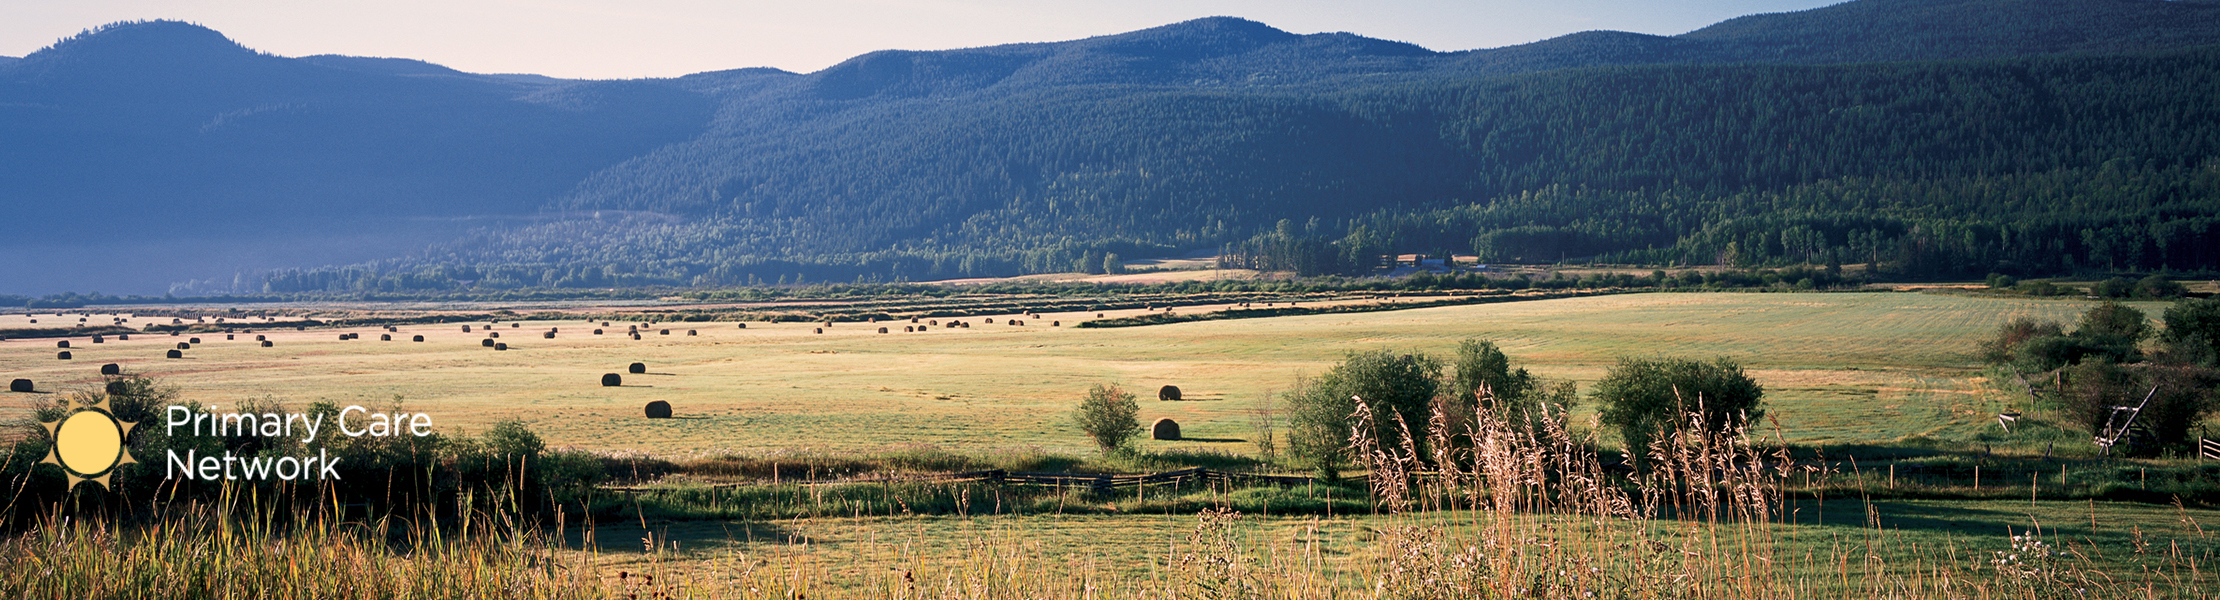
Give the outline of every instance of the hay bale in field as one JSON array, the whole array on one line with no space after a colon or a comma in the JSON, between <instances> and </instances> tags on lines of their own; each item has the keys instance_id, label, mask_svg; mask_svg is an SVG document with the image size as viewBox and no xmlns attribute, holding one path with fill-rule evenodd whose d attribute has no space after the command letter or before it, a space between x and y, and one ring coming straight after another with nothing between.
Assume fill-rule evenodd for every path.
<instances>
[{"instance_id":1,"label":"hay bale in field","mask_svg":"<svg viewBox=\"0 0 2220 600\"><path fill-rule=\"evenodd\" d=\"M914 332L914 326L905 326L904 328L904 332Z\"/></svg>"},{"instance_id":2,"label":"hay bale in field","mask_svg":"<svg viewBox=\"0 0 2220 600\"><path fill-rule=\"evenodd\" d=\"M9 387L11 392L26 393L34 392L34 385L32 380L19 378L12 380Z\"/></svg>"},{"instance_id":3,"label":"hay bale in field","mask_svg":"<svg viewBox=\"0 0 2220 600\"><path fill-rule=\"evenodd\" d=\"M172 349L166 352L165 357L169 359L179 359L183 358L182 350Z\"/></svg>"},{"instance_id":4,"label":"hay bale in field","mask_svg":"<svg viewBox=\"0 0 2220 600\"><path fill-rule=\"evenodd\" d=\"M508 346L504 343L497 343L492 347L497 351L504 351L508 349Z\"/></svg>"},{"instance_id":5,"label":"hay bale in field","mask_svg":"<svg viewBox=\"0 0 2220 600\"><path fill-rule=\"evenodd\" d=\"M224 338L228 341L234 340L235 336L232 334L226 334Z\"/></svg>"},{"instance_id":6,"label":"hay bale in field","mask_svg":"<svg viewBox=\"0 0 2220 600\"><path fill-rule=\"evenodd\" d=\"M260 346L265 348L272 347L274 345L272 341L265 340L260 342Z\"/></svg>"},{"instance_id":7,"label":"hay bale in field","mask_svg":"<svg viewBox=\"0 0 2220 600\"><path fill-rule=\"evenodd\" d=\"M553 339L556 337L556 333L552 331L543 333L543 339Z\"/></svg>"},{"instance_id":8,"label":"hay bale in field","mask_svg":"<svg viewBox=\"0 0 2220 600\"><path fill-rule=\"evenodd\" d=\"M1060 327L1060 321L1053 321L1051 326L1054 327Z\"/></svg>"},{"instance_id":9,"label":"hay bale in field","mask_svg":"<svg viewBox=\"0 0 2220 600\"><path fill-rule=\"evenodd\" d=\"M499 338L500 334L497 332L489 332L488 337L491 338Z\"/></svg>"},{"instance_id":10,"label":"hay bale in field","mask_svg":"<svg viewBox=\"0 0 2220 600\"><path fill-rule=\"evenodd\" d=\"M173 318L172 323L173 324L182 324L182 320L179 318Z\"/></svg>"},{"instance_id":11,"label":"hay bale in field","mask_svg":"<svg viewBox=\"0 0 2220 600\"><path fill-rule=\"evenodd\" d=\"M638 340L642 339L640 334L636 333L630 334L632 340Z\"/></svg>"},{"instance_id":12,"label":"hay bale in field","mask_svg":"<svg viewBox=\"0 0 2220 600\"><path fill-rule=\"evenodd\" d=\"M984 322L988 324L994 324L995 322L993 318L989 317L984 319Z\"/></svg>"},{"instance_id":13,"label":"hay bale in field","mask_svg":"<svg viewBox=\"0 0 2220 600\"><path fill-rule=\"evenodd\" d=\"M391 341L392 338L391 334L381 334L380 341Z\"/></svg>"},{"instance_id":14,"label":"hay bale in field","mask_svg":"<svg viewBox=\"0 0 2220 600\"><path fill-rule=\"evenodd\" d=\"M659 335L667 335L671 334L669 329L661 329Z\"/></svg>"},{"instance_id":15,"label":"hay bale in field","mask_svg":"<svg viewBox=\"0 0 2220 600\"><path fill-rule=\"evenodd\" d=\"M607 373L602 375L600 381L602 386L607 387L616 387L622 385L622 379L620 375L615 373Z\"/></svg>"},{"instance_id":16,"label":"hay bale in field","mask_svg":"<svg viewBox=\"0 0 2220 600\"><path fill-rule=\"evenodd\" d=\"M641 362L635 362L628 365L628 372L634 374L642 374L646 373L646 365Z\"/></svg>"},{"instance_id":17,"label":"hay bale in field","mask_svg":"<svg viewBox=\"0 0 2220 600\"><path fill-rule=\"evenodd\" d=\"M1159 393L1159 401L1178 401L1182 400L1182 391L1175 385L1165 385L1160 388Z\"/></svg>"},{"instance_id":18,"label":"hay bale in field","mask_svg":"<svg viewBox=\"0 0 2220 600\"><path fill-rule=\"evenodd\" d=\"M878 333L883 334L889 333L888 327L878 327Z\"/></svg>"},{"instance_id":19,"label":"hay bale in field","mask_svg":"<svg viewBox=\"0 0 2220 600\"><path fill-rule=\"evenodd\" d=\"M57 353L57 360L70 360L72 357L71 353L67 351L62 351Z\"/></svg>"},{"instance_id":20,"label":"hay bale in field","mask_svg":"<svg viewBox=\"0 0 2220 600\"><path fill-rule=\"evenodd\" d=\"M697 336L698 334L696 330L689 329L686 334L688 336Z\"/></svg>"},{"instance_id":21,"label":"hay bale in field","mask_svg":"<svg viewBox=\"0 0 2220 600\"><path fill-rule=\"evenodd\" d=\"M647 418L654 419L667 419L672 417L672 409L668 402L659 400L648 403L645 407L645 414Z\"/></svg>"},{"instance_id":22,"label":"hay bale in field","mask_svg":"<svg viewBox=\"0 0 2220 600\"><path fill-rule=\"evenodd\" d=\"M601 329L596 329L591 333L594 335L603 335L604 331Z\"/></svg>"},{"instance_id":23,"label":"hay bale in field","mask_svg":"<svg viewBox=\"0 0 2220 600\"><path fill-rule=\"evenodd\" d=\"M120 365L113 363L103 364L100 368L100 375L116 375L120 374Z\"/></svg>"},{"instance_id":24,"label":"hay bale in field","mask_svg":"<svg viewBox=\"0 0 2220 600\"><path fill-rule=\"evenodd\" d=\"M256 335L255 338L256 341L266 341L266 335Z\"/></svg>"},{"instance_id":25,"label":"hay bale in field","mask_svg":"<svg viewBox=\"0 0 2220 600\"><path fill-rule=\"evenodd\" d=\"M822 334L824 332L823 328L819 327L821 328L816 328L814 329L814 333L818 334Z\"/></svg>"},{"instance_id":26,"label":"hay bale in field","mask_svg":"<svg viewBox=\"0 0 2220 600\"><path fill-rule=\"evenodd\" d=\"M129 341L129 334L118 334L116 338L120 341Z\"/></svg>"},{"instance_id":27,"label":"hay bale in field","mask_svg":"<svg viewBox=\"0 0 2220 600\"><path fill-rule=\"evenodd\" d=\"M201 340L197 337L189 338L187 343L192 344L200 344Z\"/></svg>"},{"instance_id":28,"label":"hay bale in field","mask_svg":"<svg viewBox=\"0 0 2220 600\"><path fill-rule=\"evenodd\" d=\"M1160 418L1154 422L1151 428L1152 439L1161 440L1181 440L1181 433L1179 425L1170 418Z\"/></svg>"},{"instance_id":29,"label":"hay bale in field","mask_svg":"<svg viewBox=\"0 0 2220 600\"><path fill-rule=\"evenodd\" d=\"M481 347L493 347L495 343L493 339L489 338L481 338Z\"/></svg>"},{"instance_id":30,"label":"hay bale in field","mask_svg":"<svg viewBox=\"0 0 2220 600\"><path fill-rule=\"evenodd\" d=\"M910 322L914 324L919 322L919 318L915 317L910 318Z\"/></svg>"},{"instance_id":31,"label":"hay bale in field","mask_svg":"<svg viewBox=\"0 0 2220 600\"><path fill-rule=\"evenodd\" d=\"M411 338L413 342L424 342L424 336L420 335L415 335Z\"/></svg>"},{"instance_id":32,"label":"hay bale in field","mask_svg":"<svg viewBox=\"0 0 2220 600\"><path fill-rule=\"evenodd\" d=\"M511 326L513 327L511 328L520 328L522 324L512 322Z\"/></svg>"},{"instance_id":33,"label":"hay bale in field","mask_svg":"<svg viewBox=\"0 0 2220 600\"><path fill-rule=\"evenodd\" d=\"M190 344L181 342L176 345L176 349L181 350L190 349Z\"/></svg>"},{"instance_id":34,"label":"hay bale in field","mask_svg":"<svg viewBox=\"0 0 2220 600\"><path fill-rule=\"evenodd\" d=\"M738 323L737 328L740 329L745 329L747 328L747 324L745 323Z\"/></svg>"},{"instance_id":35,"label":"hay bale in field","mask_svg":"<svg viewBox=\"0 0 2220 600\"><path fill-rule=\"evenodd\" d=\"M1096 318L1104 318L1106 314L1102 313L1098 313Z\"/></svg>"},{"instance_id":36,"label":"hay bale in field","mask_svg":"<svg viewBox=\"0 0 2220 600\"><path fill-rule=\"evenodd\" d=\"M57 341L56 348L70 348L70 342L66 340Z\"/></svg>"},{"instance_id":37,"label":"hay bale in field","mask_svg":"<svg viewBox=\"0 0 2220 600\"><path fill-rule=\"evenodd\" d=\"M104 337L100 335L96 335L92 337L91 342L97 344L105 342Z\"/></svg>"},{"instance_id":38,"label":"hay bale in field","mask_svg":"<svg viewBox=\"0 0 2220 600\"><path fill-rule=\"evenodd\" d=\"M960 321L959 326L963 328L969 328L971 323L967 322L961 322Z\"/></svg>"},{"instance_id":39,"label":"hay bale in field","mask_svg":"<svg viewBox=\"0 0 2220 600\"><path fill-rule=\"evenodd\" d=\"M472 332L472 326L468 325L461 325L461 331L467 333Z\"/></svg>"},{"instance_id":40,"label":"hay bale in field","mask_svg":"<svg viewBox=\"0 0 2220 600\"><path fill-rule=\"evenodd\" d=\"M608 327L612 326L610 322L603 321L601 324L602 327Z\"/></svg>"},{"instance_id":41,"label":"hay bale in field","mask_svg":"<svg viewBox=\"0 0 2220 600\"><path fill-rule=\"evenodd\" d=\"M937 326L941 323L937 320L929 320L927 325Z\"/></svg>"}]
</instances>

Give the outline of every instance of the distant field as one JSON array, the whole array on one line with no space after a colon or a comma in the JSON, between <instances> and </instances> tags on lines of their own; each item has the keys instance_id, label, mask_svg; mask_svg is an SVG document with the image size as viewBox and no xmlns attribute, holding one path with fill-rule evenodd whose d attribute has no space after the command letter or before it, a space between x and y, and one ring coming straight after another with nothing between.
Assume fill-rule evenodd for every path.
<instances>
[{"instance_id":1,"label":"distant field","mask_svg":"<svg viewBox=\"0 0 2220 600\"><path fill-rule=\"evenodd\" d=\"M1826 294L1654 293L1356 314L1216 321L1115 329L1072 329L1090 313L1045 313L1021 327L1004 324L1012 315L968 319L972 327L901 334L905 322L835 325L816 335L814 323L690 323L658 325L634 342L621 321L592 336L598 324L580 321L504 323L494 329L511 348L503 353L479 346L486 323L402 326L394 339L425 335L427 342L378 341L379 328L265 331L276 346L259 348L251 334L208 334L180 360L161 356L187 337L137 333L128 341L71 338L74 360L55 360L55 339L0 341L0 378L34 378L42 391L80 389L97 381L97 365L113 362L182 387L187 398L226 407L248 398L275 397L294 407L318 400L381 406L400 396L405 410L430 413L441 428L477 431L501 419L522 419L554 445L679 456L807 450L842 451L925 445L964 451L1088 452L1084 437L1065 423L1067 410L1091 383L1119 383L1143 398L1143 419L1173 417L1193 440L1149 445L1252 453L1253 409L1301 375L1320 373L1347 351L1382 348L1447 355L1461 338L1494 339L1518 362L1542 375L1592 383L1620 356L1665 354L1738 359L1766 386L1773 413L1793 441L1827 443L1873 442L1987 423L2003 399L1977 378L1972 344L2001 321L2021 315L2070 321L2091 302L1900 293ZM601 388L597 377L645 361L649 374L625 376L625 387ZM642 419L642 405L668 400L682 419ZM1186 402L1155 402L1155 388L1170 383L1184 388ZM6 408L18 410L40 397L12 394ZM0 317L0 327L21 326L21 312ZM360 332L360 340L340 341L341 332Z\"/></svg>"}]
</instances>

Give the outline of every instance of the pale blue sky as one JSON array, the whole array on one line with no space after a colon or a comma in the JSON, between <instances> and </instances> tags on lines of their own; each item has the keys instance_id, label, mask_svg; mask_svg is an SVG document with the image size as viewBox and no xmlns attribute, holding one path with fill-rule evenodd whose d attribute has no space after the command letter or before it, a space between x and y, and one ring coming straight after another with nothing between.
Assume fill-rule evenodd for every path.
<instances>
[{"instance_id":1,"label":"pale blue sky","mask_svg":"<svg viewBox=\"0 0 2220 600\"><path fill-rule=\"evenodd\" d=\"M480 73L528 73L581 78L665 77L712 70L764 66L809 73L863 52L884 49L928 50L1085 38L1217 15L1248 18L1296 33L1344 31L1447 51L1515 45L1580 31L1603 29L1667 35L1682 33L1738 15L1814 9L1840 0L1383 0L1360 2L1313 0L791 0L776 2L717 0L10 0L0 11L0 55L21 56L87 28L114 21L157 18L192 21L217 29L248 47L285 56L328 54L414 58Z\"/></svg>"}]
</instances>

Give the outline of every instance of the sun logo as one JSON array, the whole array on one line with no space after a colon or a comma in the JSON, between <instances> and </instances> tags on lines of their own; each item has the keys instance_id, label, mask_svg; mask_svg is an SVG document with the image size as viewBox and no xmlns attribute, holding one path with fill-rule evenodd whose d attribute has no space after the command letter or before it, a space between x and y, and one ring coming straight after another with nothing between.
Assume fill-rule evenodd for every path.
<instances>
[{"instance_id":1,"label":"sun logo","mask_svg":"<svg viewBox=\"0 0 2220 600\"><path fill-rule=\"evenodd\" d=\"M69 489L84 481L93 481L111 490L110 480L118 466L137 462L124 443L135 423L121 421L115 417L109 398L103 397L99 403L74 409L52 422L40 422L54 442L50 454L39 462L53 464L65 470Z\"/></svg>"}]
</instances>

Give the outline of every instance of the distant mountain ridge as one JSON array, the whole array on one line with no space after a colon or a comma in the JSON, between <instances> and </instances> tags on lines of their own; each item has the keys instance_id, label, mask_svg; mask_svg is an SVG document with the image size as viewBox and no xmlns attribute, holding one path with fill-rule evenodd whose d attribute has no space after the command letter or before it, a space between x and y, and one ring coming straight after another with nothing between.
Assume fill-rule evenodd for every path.
<instances>
[{"instance_id":1,"label":"distant mountain ridge","mask_svg":"<svg viewBox=\"0 0 2220 600\"><path fill-rule=\"evenodd\" d=\"M1184 249L1232 242L1283 219L1340 221L1380 210L1431 209L1559 183L1712 181L1718 186L1775 186L1864 173L1871 169L1753 170L1715 162L1751 160L1748 147L1659 172L1570 168L1541 121L1499 115L1505 94L1528 88L1590 96L1632 81L1745 76L1736 65L1830 65L2163 54L2220 45L2220 0L1861 0L1808 11L1742 17L1675 37L1591 31L1508 48L1444 52L1346 33L1296 34L1238 18L1216 17L1079 40L942 51L874 51L810 74L750 68L661 80L568 81L529 75L473 75L415 59L263 55L198 25L156 21L109 25L0 65L0 191L20 222L81 224L134 233L129 249L43 238L0 241L0 252L48 256L60 262L0 271L25 292L96 288L119 291L253 270L387 259L377 269L558 260L581 269L601 255L637 262L724 255L726 267L677 266L660 282L744 282L748 263L812 270L830 261L869 262L866 253L1063 252L1074 243ZM835 269L913 279L930 277L891 263ZM675 222L695 230L652 245L636 239ZM629 249L550 246L585 238L613 240ZM643 222L576 219L596 213L661 216ZM206 249L212 260L156 250L164 244ZM1018 271L1056 267L1046 260L994 263ZM603 227L592 235L540 237L540 231ZM2176 148L2165 161L2189 160L2209 143ZM2011 78L1982 75L1982 85L2009 86ZM1838 76L1794 70L1789 78ZM126 261L142 272L115 274Z\"/></svg>"}]
</instances>

